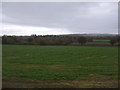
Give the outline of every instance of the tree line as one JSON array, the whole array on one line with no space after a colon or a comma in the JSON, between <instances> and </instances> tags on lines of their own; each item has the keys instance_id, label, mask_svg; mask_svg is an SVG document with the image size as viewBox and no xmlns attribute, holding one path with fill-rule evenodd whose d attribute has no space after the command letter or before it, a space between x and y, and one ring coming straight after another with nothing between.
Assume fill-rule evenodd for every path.
<instances>
[{"instance_id":1,"label":"tree line","mask_svg":"<svg viewBox=\"0 0 120 90\"><path fill-rule=\"evenodd\" d=\"M64 36L56 35L52 35L38 36L34 35L28 36L9 36L5 35L3 36L2 37L2 44L12 44L27 45L70 45L72 43L80 43L80 45L84 45L88 42L93 42L93 39L99 39L98 37L84 36L72 36L62 35ZM111 40L110 41L109 43L112 45L113 45L118 42L120 42L120 38L116 37L108 37L107 39ZM106 39L106 37L101 38L104 39Z\"/></svg>"}]
</instances>

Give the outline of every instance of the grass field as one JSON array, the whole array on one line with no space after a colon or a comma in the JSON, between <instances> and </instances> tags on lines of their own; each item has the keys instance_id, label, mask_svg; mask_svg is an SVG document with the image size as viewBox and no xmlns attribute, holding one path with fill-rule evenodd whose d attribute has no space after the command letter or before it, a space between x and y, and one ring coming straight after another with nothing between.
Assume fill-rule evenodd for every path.
<instances>
[{"instance_id":1,"label":"grass field","mask_svg":"<svg viewBox=\"0 0 120 90\"><path fill-rule=\"evenodd\" d=\"M116 47L100 47L80 46L40 46L14 45L3 45L2 57L3 59L3 87L18 87L16 88L23 87L40 88L40 87L44 88L49 87L56 87L60 88L64 87L77 88L90 88L97 87L95 88L104 87L117 87L118 73L118 48Z\"/></svg>"},{"instance_id":2,"label":"grass field","mask_svg":"<svg viewBox=\"0 0 120 90\"><path fill-rule=\"evenodd\" d=\"M104 40L100 39L95 39L97 40L93 40L93 42L110 42L110 40L106 40L102 39Z\"/></svg>"}]
</instances>

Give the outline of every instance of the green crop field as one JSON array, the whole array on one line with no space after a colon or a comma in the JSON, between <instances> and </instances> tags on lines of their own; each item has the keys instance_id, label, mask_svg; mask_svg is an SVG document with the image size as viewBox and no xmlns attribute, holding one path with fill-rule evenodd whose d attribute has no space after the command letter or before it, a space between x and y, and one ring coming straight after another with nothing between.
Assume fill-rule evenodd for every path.
<instances>
[{"instance_id":1,"label":"green crop field","mask_svg":"<svg viewBox=\"0 0 120 90\"><path fill-rule=\"evenodd\" d=\"M16 45L3 45L2 56L3 60L2 63L3 77L2 75L3 83L3 87L14 87L21 88L25 87L38 88L55 87L59 88L66 87L73 88L77 87L79 88L108 87L117 87L118 73L118 48L116 47L108 47L78 46L45 46Z\"/></svg>"},{"instance_id":2,"label":"green crop field","mask_svg":"<svg viewBox=\"0 0 120 90\"><path fill-rule=\"evenodd\" d=\"M100 39L95 39L97 40L93 40L93 42L110 42L112 40Z\"/></svg>"}]
</instances>

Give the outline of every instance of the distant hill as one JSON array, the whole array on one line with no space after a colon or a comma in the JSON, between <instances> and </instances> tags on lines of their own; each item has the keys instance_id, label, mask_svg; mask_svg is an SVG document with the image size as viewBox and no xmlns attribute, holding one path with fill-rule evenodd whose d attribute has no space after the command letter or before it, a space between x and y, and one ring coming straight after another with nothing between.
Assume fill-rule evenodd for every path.
<instances>
[{"instance_id":1,"label":"distant hill","mask_svg":"<svg viewBox=\"0 0 120 90\"><path fill-rule=\"evenodd\" d=\"M69 34L67 35L74 36L117 36L119 34Z\"/></svg>"}]
</instances>

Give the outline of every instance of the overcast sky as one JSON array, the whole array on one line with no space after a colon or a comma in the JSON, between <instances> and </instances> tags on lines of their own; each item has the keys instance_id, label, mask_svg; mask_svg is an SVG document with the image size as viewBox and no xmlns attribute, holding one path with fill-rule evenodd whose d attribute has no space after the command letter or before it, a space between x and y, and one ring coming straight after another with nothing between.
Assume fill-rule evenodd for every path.
<instances>
[{"instance_id":1,"label":"overcast sky","mask_svg":"<svg viewBox=\"0 0 120 90\"><path fill-rule=\"evenodd\" d=\"M45 35L50 34L48 35L55 34L73 34L92 33L109 33L113 34L118 33L118 3L112 2L108 3L108 2L99 3L101 2L75 2L77 3L69 2L59 2L55 3L51 2L50 3L46 2L21 2L5 2L3 3L2 4L2 24L3 26L2 31L2 35L6 34L9 35L29 35L34 34L41 35Z\"/></svg>"}]
</instances>

